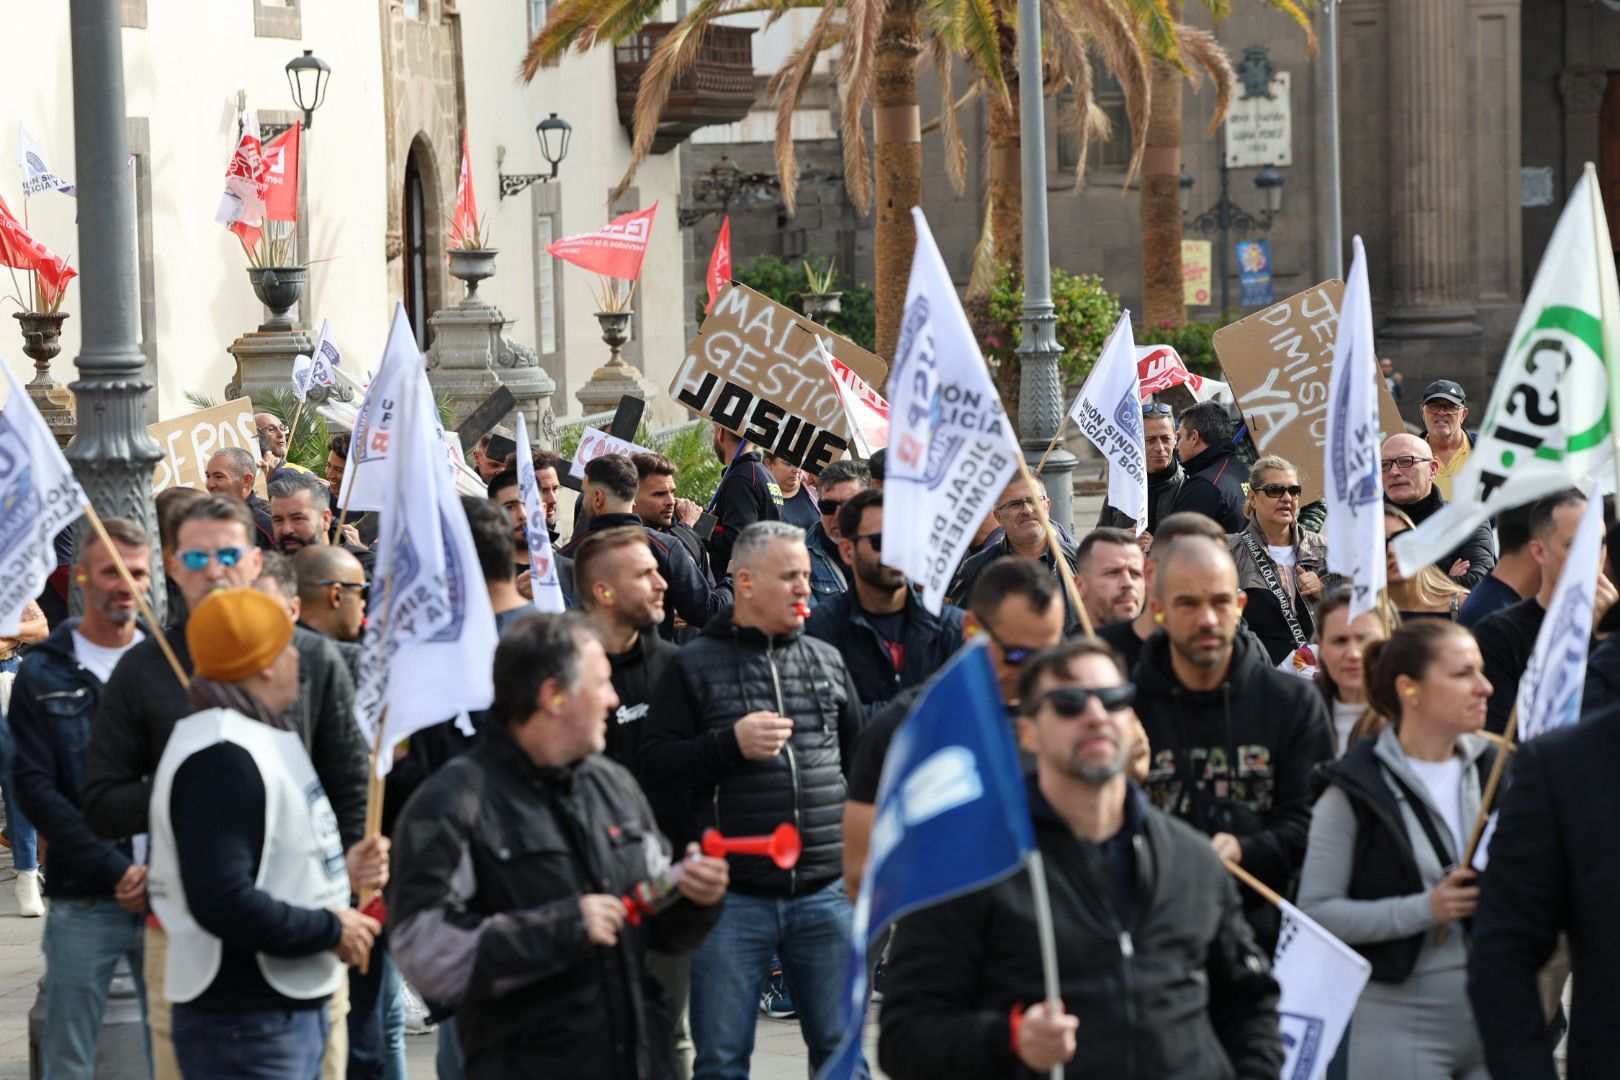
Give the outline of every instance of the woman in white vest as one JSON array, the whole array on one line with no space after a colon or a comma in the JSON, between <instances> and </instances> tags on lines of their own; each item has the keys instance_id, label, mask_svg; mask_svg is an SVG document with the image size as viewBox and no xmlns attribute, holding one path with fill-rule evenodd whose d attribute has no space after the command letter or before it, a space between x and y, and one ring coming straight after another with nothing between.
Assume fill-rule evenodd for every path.
<instances>
[{"instance_id":1,"label":"woman in white vest","mask_svg":"<svg viewBox=\"0 0 1620 1080\"><path fill-rule=\"evenodd\" d=\"M298 653L292 645L293 627L282 607L263 593L240 589L215 592L192 612L186 631L195 671L189 692L196 713L176 725L151 782L149 899L170 940L163 994L173 1003L173 1042L186 1078L318 1078L328 1031L326 1000L370 947L380 925L350 907L351 876L376 886L387 872L375 857L377 841L357 845L347 867L334 815L299 737L282 717L298 696Z\"/></svg>"}]
</instances>

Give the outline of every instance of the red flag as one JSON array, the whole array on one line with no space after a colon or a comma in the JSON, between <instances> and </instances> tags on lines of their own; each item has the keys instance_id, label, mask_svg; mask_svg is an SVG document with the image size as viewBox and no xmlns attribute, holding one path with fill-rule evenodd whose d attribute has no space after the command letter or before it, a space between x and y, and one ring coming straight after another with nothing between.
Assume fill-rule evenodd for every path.
<instances>
[{"instance_id":1,"label":"red flag","mask_svg":"<svg viewBox=\"0 0 1620 1080\"><path fill-rule=\"evenodd\" d=\"M70 280L77 275L68 265L66 259L55 254L27 232L0 197L0 265L35 271L38 275L45 305L49 308L55 306Z\"/></svg>"},{"instance_id":2,"label":"red flag","mask_svg":"<svg viewBox=\"0 0 1620 1080\"><path fill-rule=\"evenodd\" d=\"M464 130L461 162L459 172L450 240L459 246L478 236L478 212L473 186L468 133Z\"/></svg>"},{"instance_id":3,"label":"red flag","mask_svg":"<svg viewBox=\"0 0 1620 1080\"><path fill-rule=\"evenodd\" d=\"M300 133L301 125L295 122L292 127L263 146L263 153L266 169L265 175L264 216L267 221L296 221L298 216L298 200Z\"/></svg>"},{"instance_id":4,"label":"red flag","mask_svg":"<svg viewBox=\"0 0 1620 1080\"><path fill-rule=\"evenodd\" d=\"M547 250L551 255L602 275L627 280L639 279L657 207L656 201L653 206L645 210L622 215L597 231L569 236L548 245Z\"/></svg>"},{"instance_id":5,"label":"red flag","mask_svg":"<svg viewBox=\"0 0 1620 1080\"><path fill-rule=\"evenodd\" d=\"M1157 393L1188 381L1192 377L1173 347L1166 345L1141 346L1137 350L1140 393L1144 396Z\"/></svg>"},{"instance_id":6,"label":"red flag","mask_svg":"<svg viewBox=\"0 0 1620 1080\"><path fill-rule=\"evenodd\" d=\"M705 308L705 315L711 309L721 290L731 280L732 268L729 214L723 221L712 252L707 274L708 290L708 302Z\"/></svg>"}]
</instances>

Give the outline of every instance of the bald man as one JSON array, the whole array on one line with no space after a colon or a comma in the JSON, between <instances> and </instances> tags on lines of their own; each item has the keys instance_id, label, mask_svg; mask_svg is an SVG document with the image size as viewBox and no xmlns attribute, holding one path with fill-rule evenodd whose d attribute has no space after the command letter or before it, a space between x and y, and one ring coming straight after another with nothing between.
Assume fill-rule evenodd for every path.
<instances>
[{"instance_id":1,"label":"bald man","mask_svg":"<svg viewBox=\"0 0 1620 1080\"><path fill-rule=\"evenodd\" d=\"M311 545L300 550L293 559L302 608L301 620L308 628L340 642L356 642L360 639L366 604L367 583L364 571L358 559L344 548L331 545Z\"/></svg>"},{"instance_id":2,"label":"bald man","mask_svg":"<svg viewBox=\"0 0 1620 1080\"><path fill-rule=\"evenodd\" d=\"M1150 604L1154 619L1166 632L1146 639L1133 678L1137 688L1136 708L1152 749L1146 791L1155 805L1205 833L1220 857L1239 864L1278 891L1286 891L1303 861L1312 807L1311 772L1317 763L1332 759L1333 745L1324 701L1309 682L1275 669L1258 640L1238 631L1246 596L1238 586L1237 570L1225 545L1203 536L1185 536L1155 554L1156 567ZM1245 894L1245 911L1269 955L1279 928L1274 907L1254 893Z\"/></svg>"},{"instance_id":3,"label":"bald man","mask_svg":"<svg viewBox=\"0 0 1620 1080\"><path fill-rule=\"evenodd\" d=\"M1420 525L1446 504L1436 483L1440 465L1427 442L1418 436L1402 433L1385 440L1381 452L1381 468L1386 502L1401 509ZM1496 563L1495 547L1488 523L1481 523L1452 551L1438 559L1434 565L1466 588L1471 589L1487 576Z\"/></svg>"}]
</instances>

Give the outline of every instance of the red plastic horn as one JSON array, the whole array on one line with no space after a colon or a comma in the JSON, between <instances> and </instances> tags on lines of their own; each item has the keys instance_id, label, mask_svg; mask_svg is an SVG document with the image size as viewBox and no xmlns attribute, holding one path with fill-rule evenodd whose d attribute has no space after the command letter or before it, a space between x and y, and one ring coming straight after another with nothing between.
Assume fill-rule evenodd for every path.
<instances>
[{"instance_id":1,"label":"red plastic horn","mask_svg":"<svg viewBox=\"0 0 1620 1080\"><path fill-rule=\"evenodd\" d=\"M757 855L770 857L780 869L789 869L795 866L802 851L802 843L798 830L792 824L784 823L768 836L724 837L715 829L706 830L702 837L701 846L704 854L711 857L722 857L728 855Z\"/></svg>"}]
</instances>

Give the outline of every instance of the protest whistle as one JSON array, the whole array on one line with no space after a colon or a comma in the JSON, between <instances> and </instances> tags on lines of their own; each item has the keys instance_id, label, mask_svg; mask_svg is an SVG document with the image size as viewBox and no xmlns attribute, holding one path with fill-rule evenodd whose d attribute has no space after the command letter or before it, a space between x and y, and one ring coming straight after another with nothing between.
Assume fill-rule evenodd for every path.
<instances>
[{"instance_id":1,"label":"protest whistle","mask_svg":"<svg viewBox=\"0 0 1620 1080\"><path fill-rule=\"evenodd\" d=\"M796 614L803 619L808 619L812 612L810 607L802 602L797 602L794 609Z\"/></svg>"},{"instance_id":2,"label":"protest whistle","mask_svg":"<svg viewBox=\"0 0 1620 1080\"><path fill-rule=\"evenodd\" d=\"M796 865L802 850L801 837L796 827L789 823L784 823L768 836L759 836L726 838L714 829L705 830L701 840L703 854L713 857L722 857L728 855L756 855L770 857L780 869L789 869Z\"/></svg>"}]
</instances>

